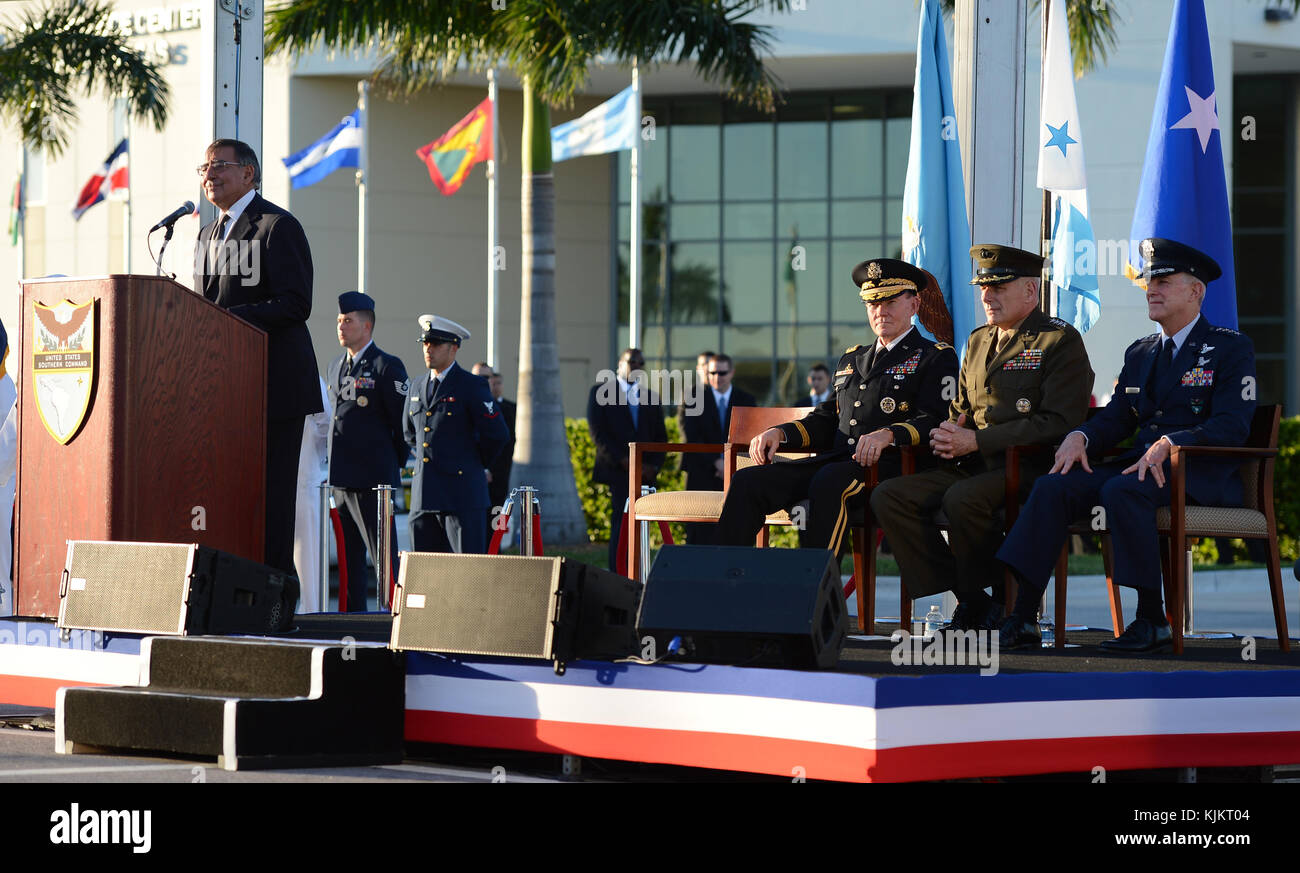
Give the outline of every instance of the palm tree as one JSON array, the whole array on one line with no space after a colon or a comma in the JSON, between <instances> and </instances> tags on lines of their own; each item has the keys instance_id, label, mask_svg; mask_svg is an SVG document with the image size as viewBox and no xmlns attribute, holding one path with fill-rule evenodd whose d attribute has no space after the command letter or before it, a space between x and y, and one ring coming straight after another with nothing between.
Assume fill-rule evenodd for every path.
<instances>
[{"instance_id":1,"label":"palm tree","mask_svg":"<svg viewBox=\"0 0 1300 873\"><path fill-rule=\"evenodd\" d=\"M785 12L792 0L661 0L651 3L622 0L432 0L421 4L405 0L302 0L267 11L266 50L300 54L319 46L375 45L386 57L374 78L398 91L413 93L462 69L479 70L501 64L522 78L524 93L522 145L522 270L518 431L514 478L535 485L546 497L543 537L549 543L586 542L585 523L567 450L558 369L554 267L554 197L550 144L550 106L569 106L576 91L586 83L589 65L597 61L626 65L637 59L692 60L702 78L724 84L732 97L771 109L778 84L761 62L771 42L768 28L743 22L741 18L763 7Z\"/></svg>"},{"instance_id":2,"label":"palm tree","mask_svg":"<svg viewBox=\"0 0 1300 873\"><path fill-rule=\"evenodd\" d=\"M22 15L0 24L0 122L20 128L25 145L42 148L50 157L58 157L66 147L77 116L73 91L126 97L130 115L151 121L155 129L162 129L168 113L169 89L158 67L130 46L111 20L112 8L98 0L55 0L44 7L28 9Z\"/></svg>"}]
</instances>

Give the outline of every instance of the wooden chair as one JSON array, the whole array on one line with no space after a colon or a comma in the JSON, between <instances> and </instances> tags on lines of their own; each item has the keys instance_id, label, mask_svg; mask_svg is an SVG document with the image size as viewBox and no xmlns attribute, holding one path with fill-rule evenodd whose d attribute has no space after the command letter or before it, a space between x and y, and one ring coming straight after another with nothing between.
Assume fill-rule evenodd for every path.
<instances>
[{"instance_id":1,"label":"wooden chair","mask_svg":"<svg viewBox=\"0 0 1300 873\"><path fill-rule=\"evenodd\" d=\"M752 465L747 455L749 442L768 428L802 418L812 411L810 407L732 407L727 444L671 443L629 443L629 502L626 515L628 552L628 577L640 579L640 556L641 550L640 521L674 521L688 523L716 523L720 516L726 493L735 470ZM719 453L724 456L724 491L669 491L640 496L641 471L644 454L661 452L686 452ZM793 522L784 510L768 516L756 544L764 547L767 542L767 524L789 525ZM778 453L784 457L803 457L809 453Z\"/></svg>"},{"instance_id":2,"label":"wooden chair","mask_svg":"<svg viewBox=\"0 0 1300 873\"><path fill-rule=\"evenodd\" d=\"M1192 538L1225 537L1267 540L1267 565L1275 624L1281 650L1290 652L1273 497L1273 469L1276 456L1281 407L1267 404L1256 409L1247 443L1241 447L1175 446L1170 453L1171 507L1156 509L1157 529L1162 537L1162 565L1166 610L1173 633L1173 653L1183 653L1183 613L1187 582L1186 551ZM1242 505L1229 507L1186 505L1186 470L1190 458L1240 459L1243 490ZM1064 645L1066 571L1064 551L1057 567L1056 586L1057 647ZM1107 560L1107 572L1116 637L1122 630L1119 599ZM1107 541L1103 528L1103 544Z\"/></svg>"}]
</instances>

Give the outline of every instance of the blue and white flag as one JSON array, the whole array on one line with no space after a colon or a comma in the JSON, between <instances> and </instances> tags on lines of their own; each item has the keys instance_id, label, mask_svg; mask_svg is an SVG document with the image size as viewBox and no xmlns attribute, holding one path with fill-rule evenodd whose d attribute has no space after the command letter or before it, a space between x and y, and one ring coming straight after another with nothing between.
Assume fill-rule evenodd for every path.
<instances>
[{"instance_id":1,"label":"blue and white flag","mask_svg":"<svg viewBox=\"0 0 1300 873\"><path fill-rule=\"evenodd\" d=\"M319 140L308 147L282 160L290 174L292 188L296 189L314 184L335 170L344 167L360 168L360 153L362 142L362 125L361 110L357 109Z\"/></svg>"},{"instance_id":2,"label":"blue and white flag","mask_svg":"<svg viewBox=\"0 0 1300 873\"><path fill-rule=\"evenodd\" d=\"M938 0L923 0L918 40L910 148L903 203L902 248L904 260L928 271L937 278L954 325L954 345L963 353L970 332L986 322L977 304L977 293L969 283L971 238L965 203L961 160L946 43ZM919 323L917 329L929 335Z\"/></svg>"},{"instance_id":3,"label":"blue and white flag","mask_svg":"<svg viewBox=\"0 0 1300 873\"><path fill-rule=\"evenodd\" d=\"M639 128L634 89L630 86L579 118L551 128L552 161L557 162L580 156L609 153L633 148Z\"/></svg>"},{"instance_id":4,"label":"blue and white flag","mask_svg":"<svg viewBox=\"0 0 1300 873\"><path fill-rule=\"evenodd\" d=\"M1222 277L1208 285L1201 312L1214 325L1236 328L1235 271L1230 214L1210 46L1203 0L1176 0L1132 225L1128 277L1137 278L1140 264L1139 241L1149 237L1167 238L1193 247L1211 256L1222 268Z\"/></svg>"},{"instance_id":5,"label":"blue and white flag","mask_svg":"<svg viewBox=\"0 0 1300 873\"><path fill-rule=\"evenodd\" d=\"M1070 323L1081 332L1085 332L1098 321L1101 309L1097 273L1097 246L1088 214L1083 144L1074 86L1073 66L1068 39L1068 24L1065 0L1051 0L1048 9L1048 28L1041 95L1037 186L1052 192L1051 222L1052 232L1051 275L1057 291L1057 316Z\"/></svg>"}]
</instances>

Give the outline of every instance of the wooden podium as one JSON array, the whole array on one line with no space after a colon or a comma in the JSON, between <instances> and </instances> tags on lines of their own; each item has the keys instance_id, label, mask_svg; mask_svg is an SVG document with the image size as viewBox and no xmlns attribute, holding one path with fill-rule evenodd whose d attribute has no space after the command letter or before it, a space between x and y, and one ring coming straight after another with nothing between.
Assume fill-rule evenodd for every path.
<instances>
[{"instance_id":1,"label":"wooden podium","mask_svg":"<svg viewBox=\"0 0 1300 873\"><path fill-rule=\"evenodd\" d=\"M261 562L264 557L267 335L170 279L117 274L108 277L42 279L23 282L19 354L8 367L17 378L18 446L14 570L19 615L53 617L58 615L60 580L69 540L99 540L198 543Z\"/></svg>"}]
</instances>

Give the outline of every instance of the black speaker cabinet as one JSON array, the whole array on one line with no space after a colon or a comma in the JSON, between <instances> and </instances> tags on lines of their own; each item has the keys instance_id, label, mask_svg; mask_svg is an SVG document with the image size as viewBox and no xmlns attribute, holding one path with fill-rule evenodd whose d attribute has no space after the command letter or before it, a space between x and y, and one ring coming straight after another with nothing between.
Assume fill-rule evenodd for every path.
<instances>
[{"instance_id":1,"label":"black speaker cabinet","mask_svg":"<svg viewBox=\"0 0 1300 873\"><path fill-rule=\"evenodd\" d=\"M564 673L564 662L580 658L600 660L626 657L638 651L634 622L642 585L625 577L564 558L472 555L406 552L401 557L391 643L393 649L545 659L554 662L558 673Z\"/></svg>"},{"instance_id":2,"label":"black speaker cabinet","mask_svg":"<svg viewBox=\"0 0 1300 873\"><path fill-rule=\"evenodd\" d=\"M274 633L290 629L299 594L298 579L282 571L202 545L160 543L69 541L59 592L58 627L169 635L203 634Z\"/></svg>"},{"instance_id":3,"label":"black speaker cabinet","mask_svg":"<svg viewBox=\"0 0 1300 873\"><path fill-rule=\"evenodd\" d=\"M639 636L654 636L657 654L662 657L675 637L680 637L680 657L687 660L743 666L830 668L836 665L848 629L838 563L829 550L694 546L665 546L659 553L648 576L637 622Z\"/></svg>"}]
</instances>

